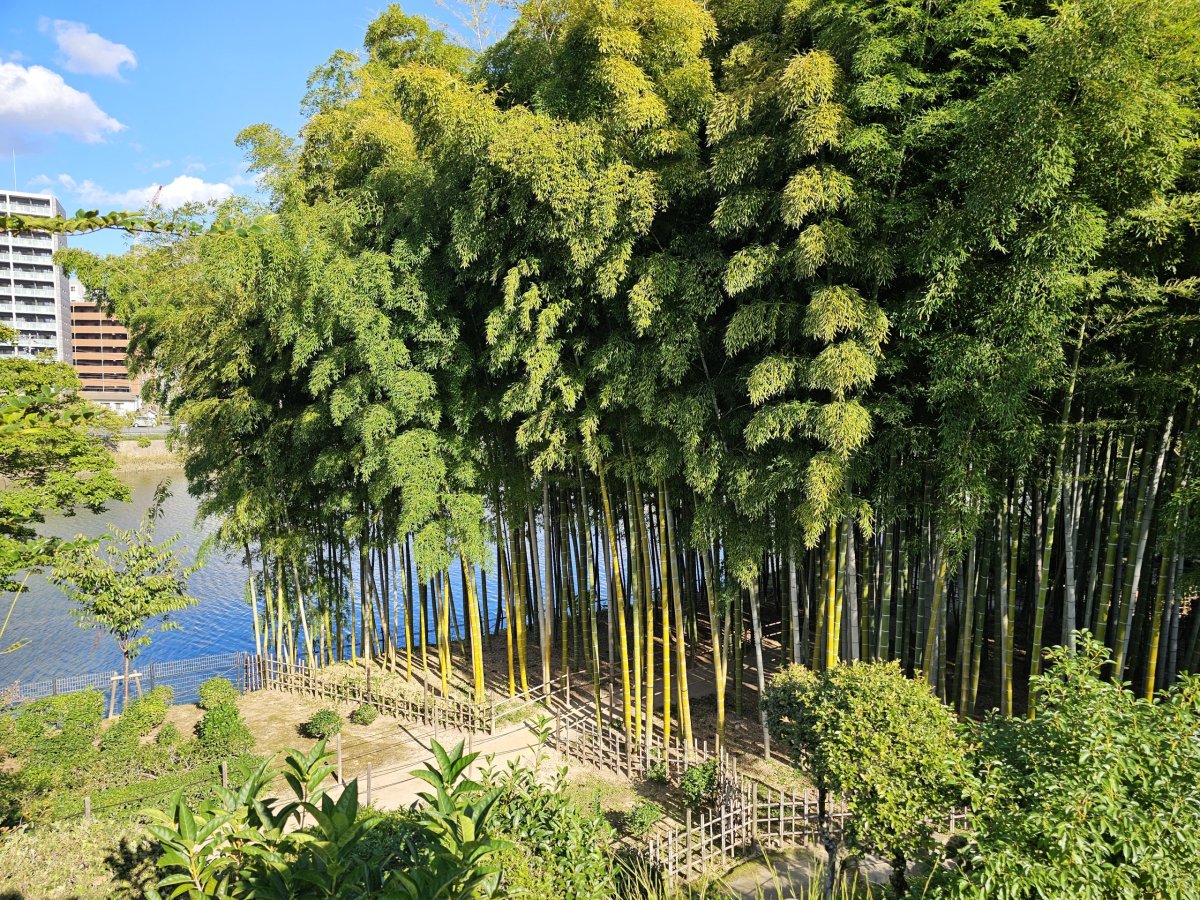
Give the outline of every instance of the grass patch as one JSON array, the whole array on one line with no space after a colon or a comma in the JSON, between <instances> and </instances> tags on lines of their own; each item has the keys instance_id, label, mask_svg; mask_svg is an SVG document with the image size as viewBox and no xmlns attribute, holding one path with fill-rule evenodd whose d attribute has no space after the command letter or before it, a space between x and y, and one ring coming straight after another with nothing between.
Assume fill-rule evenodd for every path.
<instances>
[{"instance_id":1,"label":"grass patch","mask_svg":"<svg viewBox=\"0 0 1200 900\"><path fill-rule=\"evenodd\" d=\"M73 822L21 827L8 832L0 839L0 897L77 898L88 900L103 898L140 898L155 881L154 853L142 827L138 824L111 820L99 820L91 823Z\"/></svg>"},{"instance_id":2,"label":"grass patch","mask_svg":"<svg viewBox=\"0 0 1200 900\"><path fill-rule=\"evenodd\" d=\"M220 784L220 762L211 762L187 771L173 773L154 779L116 786L95 791L92 795L92 814L98 818L112 818L131 819L140 809L149 808L165 809L169 806L176 791L182 790L184 796L194 804L215 795L215 787ZM64 792L54 798L50 808L50 816L53 820L80 818L84 812L84 795ZM230 784L234 785L243 780L250 769L261 762L261 758L247 755L231 760L228 767Z\"/></svg>"},{"instance_id":3,"label":"grass patch","mask_svg":"<svg viewBox=\"0 0 1200 900\"><path fill-rule=\"evenodd\" d=\"M565 786L564 792L580 809L591 810L598 801L602 813L627 811L641 798L636 790L627 783L619 782L588 773L572 773L571 778Z\"/></svg>"}]
</instances>

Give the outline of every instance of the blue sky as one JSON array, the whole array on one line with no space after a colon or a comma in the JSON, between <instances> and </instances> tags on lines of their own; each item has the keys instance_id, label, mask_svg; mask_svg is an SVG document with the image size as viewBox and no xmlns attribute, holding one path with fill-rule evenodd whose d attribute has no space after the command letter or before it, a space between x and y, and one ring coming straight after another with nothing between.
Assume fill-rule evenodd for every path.
<instances>
[{"instance_id":1,"label":"blue sky","mask_svg":"<svg viewBox=\"0 0 1200 900\"><path fill-rule=\"evenodd\" d=\"M254 191L233 138L244 126L266 121L294 135L301 122L299 108L308 74L336 49L358 50L367 25L387 4L346 2L275 2L212 0L200 3L44 2L0 0L0 186L13 187L13 150L16 154L16 188L56 193L69 213L80 209L138 209L160 184L160 201L169 204ZM126 245L122 235L109 233L73 238L71 244L100 252L118 252ZM445 22L453 17L430 0L404 4L405 10Z\"/></svg>"}]
</instances>

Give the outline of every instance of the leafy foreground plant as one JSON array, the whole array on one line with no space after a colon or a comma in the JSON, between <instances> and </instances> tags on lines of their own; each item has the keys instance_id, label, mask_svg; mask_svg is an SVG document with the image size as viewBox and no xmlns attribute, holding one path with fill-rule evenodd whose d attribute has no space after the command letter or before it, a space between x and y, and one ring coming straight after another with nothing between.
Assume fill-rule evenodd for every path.
<instances>
[{"instance_id":1,"label":"leafy foreground plant","mask_svg":"<svg viewBox=\"0 0 1200 900\"><path fill-rule=\"evenodd\" d=\"M162 845L158 865L163 876L148 897L313 898L380 897L415 900L496 896L498 876L487 864L489 857L506 845L488 836L488 821L500 789L487 790L463 776L478 754L464 754L462 742L448 752L434 741L435 764L413 774L431 784L435 790L419 795L426 806L412 819L412 831L387 852L371 852L366 838L381 816L360 806L356 780L347 784L336 798L330 792L333 767L323 741L309 752L289 751L282 771L265 762L237 789L221 789L216 799L193 809L177 795L169 812L146 810L150 832ZM290 797L267 796L267 790L281 774L292 792Z\"/></svg>"},{"instance_id":2,"label":"leafy foreground plant","mask_svg":"<svg viewBox=\"0 0 1200 900\"><path fill-rule=\"evenodd\" d=\"M1189 675L1153 700L1139 699L1123 685L1104 677L1113 661L1108 649L1085 633L1078 633L1076 653L1061 647L1048 652L1049 671L1034 680L1037 715L1032 719L991 718L982 726L974 762L981 778L970 838L955 867L936 870L932 893L935 897L1086 900L1134 897L1188 898L1200 896L1197 862L1200 858L1200 677Z\"/></svg>"},{"instance_id":3,"label":"leafy foreground plant","mask_svg":"<svg viewBox=\"0 0 1200 900\"><path fill-rule=\"evenodd\" d=\"M615 889L613 859L615 834L598 809L585 811L567 796L567 767L559 767L548 777L543 776L542 756L537 756L532 767L512 760L501 770L484 769L480 777L487 786L502 789L491 820L491 833L511 843L497 858L502 875L500 888L506 896L554 897L563 900L604 900L621 895Z\"/></svg>"}]
</instances>

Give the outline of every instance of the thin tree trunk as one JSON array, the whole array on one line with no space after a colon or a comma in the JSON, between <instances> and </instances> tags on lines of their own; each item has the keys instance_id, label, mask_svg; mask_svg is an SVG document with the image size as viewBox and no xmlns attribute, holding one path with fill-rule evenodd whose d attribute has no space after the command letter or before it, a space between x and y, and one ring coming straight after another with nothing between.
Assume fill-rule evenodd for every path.
<instances>
[{"instance_id":1,"label":"thin tree trunk","mask_svg":"<svg viewBox=\"0 0 1200 900\"><path fill-rule=\"evenodd\" d=\"M757 684L758 688L757 703L763 736L764 758L770 758L770 738L764 701L765 691L765 677L763 657L763 639L760 616L758 589L758 581L756 577L751 582L749 589L749 598L754 645L756 660Z\"/></svg>"},{"instance_id":2,"label":"thin tree trunk","mask_svg":"<svg viewBox=\"0 0 1200 900\"><path fill-rule=\"evenodd\" d=\"M1170 441L1174 414L1168 416L1154 464L1152 473L1145 486L1145 491L1139 500L1135 516L1138 527L1137 541L1134 552L1132 574L1126 585L1122 608L1122 617L1118 623L1117 646L1114 662L1114 676L1118 681L1123 678L1129 646L1128 639L1138 601L1141 576L1157 494Z\"/></svg>"}]
</instances>

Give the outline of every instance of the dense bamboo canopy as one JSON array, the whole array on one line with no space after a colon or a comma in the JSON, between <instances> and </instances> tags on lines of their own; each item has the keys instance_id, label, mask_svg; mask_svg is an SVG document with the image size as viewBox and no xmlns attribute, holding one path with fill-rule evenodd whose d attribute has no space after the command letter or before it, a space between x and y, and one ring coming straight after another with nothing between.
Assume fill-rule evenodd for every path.
<instances>
[{"instance_id":1,"label":"dense bamboo canopy","mask_svg":"<svg viewBox=\"0 0 1200 900\"><path fill-rule=\"evenodd\" d=\"M363 53L336 52L310 79L304 128L296 140L259 124L240 137L268 200L228 202L221 214L262 228L142 242L120 258L69 254L86 285L129 324L134 358L175 423L189 479L229 545L245 552L260 649L294 659L359 658L446 675L460 637L483 697L482 644L506 625L510 692L579 665L616 685L629 735L690 730L688 691L704 667L722 727L729 676L794 660L822 670L850 659L897 659L964 714L1022 711L1043 650L1088 629L1114 649L1116 676L1148 694L1200 663L1200 614L1195 609L1194 399L1197 380L1197 95L1200 7L1196 0L997 2L993 0L525 0L506 36L477 55L393 6L368 28Z\"/></svg>"}]
</instances>

